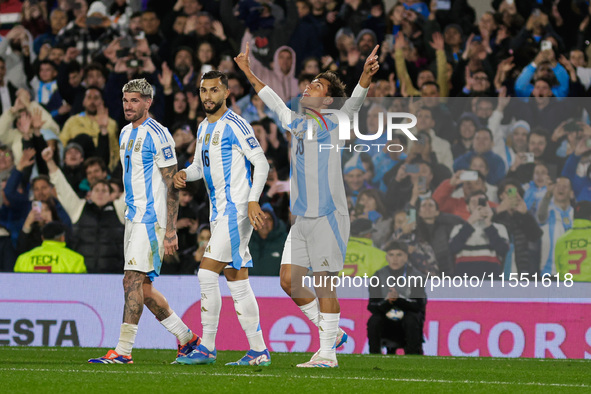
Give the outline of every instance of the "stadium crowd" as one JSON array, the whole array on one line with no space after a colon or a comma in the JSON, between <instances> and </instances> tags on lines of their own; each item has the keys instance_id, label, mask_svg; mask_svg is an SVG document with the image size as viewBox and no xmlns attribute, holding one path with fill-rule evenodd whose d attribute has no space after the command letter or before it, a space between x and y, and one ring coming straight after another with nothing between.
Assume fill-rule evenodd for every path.
<instances>
[{"instance_id":1,"label":"stadium crowd","mask_svg":"<svg viewBox=\"0 0 591 394\"><path fill-rule=\"evenodd\" d=\"M349 95L362 71L364 61L376 44L380 44L380 67L359 117L361 133L375 134L380 116L387 112L410 112L416 116L415 141L400 133L382 142L382 148L358 153L355 137L347 141L341 156L352 225L344 272L349 275L371 275L387 267L399 275L393 250L407 255L407 264L424 275L538 274L573 273L574 280L591 281L591 256L569 263L569 250L557 242L569 230L591 228L591 100L580 98L591 95L591 69L587 63L591 33L591 6L583 0L495 0L479 19L466 0L423 1L403 0L387 8L382 0L178 0L174 5L154 0L0 0L0 183L0 271L51 272L51 260L35 259L36 251L66 246L82 257L88 273L122 273L123 256L123 204L118 135L125 123L121 102L121 87L132 78L145 78L156 88L152 116L168 127L174 139L181 169L191 164L197 126L204 118L198 92L201 73L214 69L229 74L229 108L250 122L271 166L260 204L271 220L253 234L250 247L254 262L250 275L277 275L289 224L289 130L283 130L271 112L250 88L232 58L250 42L252 69L292 108L297 108L297 98L320 71L333 70L346 82ZM161 274L195 274L209 238L207 193L201 180L181 191L178 221L179 251L165 260Z\"/></svg>"}]
</instances>

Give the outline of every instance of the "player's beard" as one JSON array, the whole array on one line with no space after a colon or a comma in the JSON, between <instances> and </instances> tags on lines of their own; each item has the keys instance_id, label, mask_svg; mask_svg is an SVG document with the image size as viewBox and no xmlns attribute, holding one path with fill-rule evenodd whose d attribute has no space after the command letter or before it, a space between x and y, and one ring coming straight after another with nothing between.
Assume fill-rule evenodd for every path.
<instances>
[{"instance_id":1,"label":"player's beard","mask_svg":"<svg viewBox=\"0 0 591 394\"><path fill-rule=\"evenodd\" d=\"M132 123L140 119L144 116L145 112L145 109L142 109L134 113L129 117L128 117L126 113L125 116L126 121L128 121Z\"/></svg>"},{"instance_id":2,"label":"player's beard","mask_svg":"<svg viewBox=\"0 0 591 394\"><path fill-rule=\"evenodd\" d=\"M221 101L216 102L214 106L210 109L208 109L204 104L204 110L206 113L207 114L214 114L220 109L224 102L224 100L219 100Z\"/></svg>"}]
</instances>

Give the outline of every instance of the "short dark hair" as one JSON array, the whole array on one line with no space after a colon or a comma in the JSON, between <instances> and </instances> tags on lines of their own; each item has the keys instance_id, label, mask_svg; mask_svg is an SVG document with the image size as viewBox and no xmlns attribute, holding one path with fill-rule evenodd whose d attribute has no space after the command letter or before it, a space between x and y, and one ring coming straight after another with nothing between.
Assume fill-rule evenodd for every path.
<instances>
[{"instance_id":1,"label":"short dark hair","mask_svg":"<svg viewBox=\"0 0 591 394\"><path fill-rule=\"evenodd\" d=\"M48 240L56 240L65 235L67 227L62 223L57 221L53 221L46 224L42 229L42 235L43 239Z\"/></svg>"},{"instance_id":2,"label":"short dark hair","mask_svg":"<svg viewBox=\"0 0 591 394\"><path fill-rule=\"evenodd\" d=\"M201 80L217 79L219 78L221 82L225 87L227 90L228 88L228 76L224 73L216 70L212 70L203 74Z\"/></svg>"},{"instance_id":3,"label":"short dark hair","mask_svg":"<svg viewBox=\"0 0 591 394\"><path fill-rule=\"evenodd\" d=\"M298 78L298 84L305 81L313 81L315 77L314 76L313 74L303 73L301 73Z\"/></svg>"},{"instance_id":4,"label":"short dark hair","mask_svg":"<svg viewBox=\"0 0 591 394\"><path fill-rule=\"evenodd\" d=\"M109 193L113 193L113 188L110 181L106 179L100 179L96 181L91 185L91 190L93 190L95 186L96 186L100 184L106 185L109 190Z\"/></svg>"},{"instance_id":5,"label":"short dark hair","mask_svg":"<svg viewBox=\"0 0 591 394\"><path fill-rule=\"evenodd\" d=\"M99 157L90 157L83 162L83 167L85 172L87 171L88 167L95 165L99 165L102 171L107 171L107 167L103 159Z\"/></svg>"},{"instance_id":6,"label":"short dark hair","mask_svg":"<svg viewBox=\"0 0 591 394\"><path fill-rule=\"evenodd\" d=\"M436 82L432 81L428 81L424 83L423 83L420 89L422 90L424 87L434 85L439 92L440 88L438 84Z\"/></svg>"},{"instance_id":7,"label":"short dark hair","mask_svg":"<svg viewBox=\"0 0 591 394\"><path fill-rule=\"evenodd\" d=\"M465 198L465 201L467 205L468 205L471 199L475 196L481 195L485 197L488 203L488 197L485 190L476 190L472 192Z\"/></svg>"},{"instance_id":8,"label":"short dark hair","mask_svg":"<svg viewBox=\"0 0 591 394\"><path fill-rule=\"evenodd\" d=\"M387 252L393 250L399 250L403 251L406 255L409 255L408 247L405 242L399 241L391 241L384 247L384 251Z\"/></svg>"},{"instance_id":9,"label":"short dark hair","mask_svg":"<svg viewBox=\"0 0 591 394\"><path fill-rule=\"evenodd\" d=\"M329 71L325 71L317 75L314 79L319 79L321 78L327 80L329 83L327 94L330 97L346 97L346 86L334 72Z\"/></svg>"},{"instance_id":10,"label":"short dark hair","mask_svg":"<svg viewBox=\"0 0 591 394\"><path fill-rule=\"evenodd\" d=\"M492 142L494 139L494 137L492 132L489 128L485 127L480 127L476 130L475 134L481 131L484 131L488 133Z\"/></svg>"},{"instance_id":11,"label":"short dark hair","mask_svg":"<svg viewBox=\"0 0 591 394\"><path fill-rule=\"evenodd\" d=\"M44 60L39 61L38 67L39 66L38 70L40 70L40 66L45 64L49 65L54 68L54 69L57 73L58 69L58 68L56 64L52 61L48 59L44 59Z\"/></svg>"},{"instance_id":12,"label":"short dark hair","mask_svg":"<svg viewBox=\"0 0 591 394\"><path fill-rule=\"evenodd\" d=\"M31 180L31 187L34 187L35 183L36 183L39 181L44 181L51 187L53 187L53 185L50 180L49 176L42 174L41 174Z\"/></svg>"},{"instance_id":13,"label":"short dark hair","mask_svg":"<svg viewBox=\"0 0 591 394\"><path fill-rule=\"evenodd\" d=\"M84 74L83 78L86 78L87 74L91 71L97 71L101 72L101 73L106 80L107 76L107 72L104 66L99 63L91 63L85 67L84 70Z\"/></svg>"},{"instance_id":14,"label":"short dark hair","mask_svg":"<svg viewBox=\"0 0 591 394\"><path fill-rule=\"evenodd\" d=\"M544 129L539 127L535 127L528 135L527 140L528 144L532 135L536 135L541 136L545 138L546 142L548 142L549 138L548 132Z\"/></svg>"}]
</instances>

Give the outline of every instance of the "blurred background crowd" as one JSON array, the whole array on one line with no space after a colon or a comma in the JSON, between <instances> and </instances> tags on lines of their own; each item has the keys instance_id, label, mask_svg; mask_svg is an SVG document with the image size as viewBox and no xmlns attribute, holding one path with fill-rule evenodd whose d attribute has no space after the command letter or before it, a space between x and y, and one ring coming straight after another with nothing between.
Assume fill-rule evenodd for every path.
<instances>
[{"instance_id":1,"label":"blurred background crowd","mask_svg":"<svg viewBox=\"0 0 591 394\"><path fill-rule=\"evenodd\" d=\"M0 271L60 272L54 260L70 249L85 259L64 272L121 273L123 258L123 209L118 133L124 124L120 88L132 78L146 78L156 89L150 115L170 129L181 169L192 161L197 124L204 119L198 93L200 74L214 69L228 73L230 94L227 105L251 124L271 166L261 205L270 217L263 229L254 232L250 246L254 264L250 275L278 275L283 246L290 224L289 201L289 134L253 92L232 60L250 42L252 70L295 110L298 97L319 71L333 70L344 80L350 95L374 46L379 43L380 72L375 76L358 119L361 133L374 134L385 112L410 112L416 116L415 141L400 133L370 150L357 149L355 137L346 142L342 155L343 171L352 224L345 267L346 275L370 275L401 257L422 274L440 275L573 273L577 280L591 280L591 255L569 265L555 256L568 252L556 242L569 230L591 228L591 168L590 99L591 80L591 69L588 65L591 5L583 0L494 0L480 16L466 0L401 1L363 0L147 0L0 0L0 226ZM178 222L179 252L164 261L162 274L195 274L209 238L207 194L201 180L181 192Z\"/></svg>"}]
</instances>

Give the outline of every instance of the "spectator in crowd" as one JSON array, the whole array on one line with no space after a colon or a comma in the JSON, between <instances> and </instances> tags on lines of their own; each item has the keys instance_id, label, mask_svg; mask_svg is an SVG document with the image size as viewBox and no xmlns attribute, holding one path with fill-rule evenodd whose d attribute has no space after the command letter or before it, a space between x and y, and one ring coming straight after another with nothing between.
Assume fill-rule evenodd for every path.
<instances>
[{"instance_id":1,"label":"spectator in crowd","mask_svg":"<svg viewBox=\"0 0 591 394\"><path fill-rule=\"evenodd\" d=\"M37 36L34 40L33 45L34 53L39 54L41 47L46 44L50 45L52 47L57 44L57 37L62 28L66 26L68 22L68 18L67 13L63 10L59 8L55 8L55 9L51 11L49 20L50 28L45 31Z\"/></svg>"},{"instance_id":2,"label":"spectator in crowd","mask_svg":"<svg viewBox=\"0 0 591 394\"><path fill-rule=\"evenodd\" d=\"M506 172L505 165L501 157L492 151L493 145L493 136L491 131L486 128L480 128L475 134L473 144L473 151L468 152L458 158L454 162L454 171L458 171L464 169L468 169L471 157L478 153L483 156L487 162L489 169L491 169L486 179L488 183L495 185L501 181L504 177Z\"/></svg>"},{"instance_id":3,"label":"spectator in crowd","mask_svg":"<svg viewBox=\"0 0 591 394\"><path fill-rule=\"evenodd\" d=\"M374 176L372 183L378 187L384 194L387 190L387 185L384 178L389 171L400 162L405 160L408 155L404 152L407 146L407 139L401 135L398 134L394 134L391 140L387 141L382 150L382 151L373 156L372 159L374 166Z\"/></svg>"},{"instance_id":4,"label":"spectator in crowd","mask_svg":"<svg viewBox=\"0 0 591 394\"><path fill-rule=\"evenodd\" d=\"M36 102L46 107L49 102L51 97L58 87L57 84L57 78L58 72L56 64L49 60L44 60L39 63L39 69L37 75L30 81L30 85L32 88Z\"/></svg>"},{"instance_id":5,"label":"spectator in crowd","mask_svg":"<svg viewBox=\"0 0 591 394\"><path fill-rule=\"evenodd\" d=\"M453 175L449 180L444 180L433 193L433 197L439 206L440 211L456 215L466 220L472 215L467 206L466 197L477 191L486 193L486 181L483 174L476 172L476 179L472 180L467 180L466 175L463 176L465 170L460 170ZM463 192L463 197L453 197L454 192L459 185ZM486 200L488 205L494 207L497 205Z\"/></svg>"},{"instance_id":6,"label":"spectator in crowd","mask_svg":"<svg viewBox=\"0 0 591 394\"><path fill-rule=\"evenodd\" d=\"M54 221L60 221L53 199L49 199L45 201L33 201L32 206L24 222L18 238L17 251L20 254L28 251L42 244L42 228L48 223ZM43 180L38 180L37 183L41 183L46 182Z\"/></svg>"},{"instance_id":7,"label":"spectator in crowd","mask_svg":"<svg viewBox=\"0 0 591 394\"><path fill-rule=\"evenodd\" d=\"M43 241L41 245L19 256L14 267L14 272L43 273L85 273L87 272L83 256L67 248L65 240L66 236L66 226L59 222L49 222L43 226L42 233L42 237Z\"/></svg>"},{"instance_id":8,"label":"spectator in crowd","mask_svg":"<svg viewBox=\"0 0 591 394\"><path fill-rule=\"evenodd\" d=\"M11 238L11 234L7 228L0 224L0 272L12 272L17 258L17 255Z\"/></svg>"},{"instance_id":9,"label":"spectator in crowd","mask_svg":"<svg viewBox=\"0 0 591 394\"><path fill-rule=\"evenodd\" d=\"M502 224L508 232L511 248L508 257L505 261L505 265L507 272L514 264L519 274L527 274L531 275L538 274L540 265L539 254L534 252L530 246L532 243L536 243L543 234L534 216L529 212L523 198L524 192L519 182L510 178L507 178L499 184L498 194L498 198L500 202L496 209L493 219L496 223Z\"/></svg>"},{"instance_id":10,"label":"spectator in crowd","mask_svg":"<svg viewBox=\"0 0 591 394\"><path fill-rule=\"evenodd\" d=\"M357 218L351 224L351 235L347 244L347 248L343 270L341 272L342 275L351 276L371 276L386 264L385 257L386 253L374 246L372 239L373 234L375 230L371 220L364 218Z\"/></svg>"},{"instance_id":11,"label":"spectator in crowd","mask_svg":"<svg viewBox=\"0 0 591 394\"><path fill-rule=\"evenodd\" d=\"M70 142L64 150L62 171L68 182L77 195L82 198L86 196L88 188L81 189L82 183L85 179L85 170L83 165L84 159L84 151L81 145L75 142Z\"/></svg>"},{"instance_id":12,"label":"spectator in crowd","mask_svg":"<svg viewBox=\"0 0 591 394\"><path fill-rule=\"evenodd\" d=\"M10 81L6 79L6 62L3 57L0 57L0 113L8 112L8 111L13 105L16 99L17 87Z\"/></svg>"},{"instance_id":13,"label":"spectator in crowd","mask_svg":"<svg viewBox=\"0 0 591 394\"><path fill-rule=\"evenodd\" d=\"M77 115L70 117L64 126L60 135L60 139L64 146L68 144L70 140L81 134L86 134L93 138L94 147L98 148L100 136L108 136L109 144L109 157L108 166L112 171L119 162L119 147L117 135L117 123L109 117L109 114L102 96L102 91L96 87L89 87L86 91L83 103L85 111Z\"/></svg>"},{"instance_id":14,"label":"spectator in crowd","mask_svg":"<svg viewBox=\"0 0 591 394\"><path fill-rule=\"evenodd\" d=\"M273 60L273 68L267 68L253 56L251 58L251 68L254 74L263 80L267 81L267 83L281 98L285 103L299 94L298 82L295 76L296 64L296 55L293 49L288 46L281 46L276 51ZM253 48L254 44L249 47Z\"/></svg>"},{"instance_id":15,"label":"spectator in crowd","mask_svg":"<svg viewBox=\"0 0 591 394\"><path fill-rule=\"evenodd\" d=\"M476 191L466 197L466 205L470 215L465 223L454 226L450 235L449 248L450 252L455 258L455 265L454 272L457 277L465 274L472 276L493 275L493 279L498 280L503 271L503 263L509 248L509 239L507 231L503 225L492 222L493 216L493 211L488 204L486 196L482 191Z\"/></svg>"},{"instance_id":16,"label":"spectator in crowd","mask_svg":"<svg viewBox=\"0 0 591 394\"><path fill-rule=\"evenodd\" d=\"M29 56L34 60L35 55L29 53L32 46L32 35L21 25L15 25L8 33L0 43L0 54L3 58L6 68L5 81L9 82L18 88L28 89L26 75L23 71L30 61Z\"/></svg>"},{"instance_id":17,"label":"spectator in crowd","mask_svg":"<svg viewBox=\"0 0 591 394\"><path fill-rule=\"evenodd\" d=\"M562 176L567 177L571 182L577 201L583 201L581 200L591 201L591 167L587 168L583 175L580 174L579 169L581 166L583 161L588 163L591 150L591 138L587 137L579 141L573 153L569 155L562 170Z\"/></svg>"},{"instance_id":18,"label":"spectator in crowd","mask_svg":"<svg viewBox=\"0 0 591 394\"><path fill-rule=\"evenodd\" d=\"M388 352L394 353L397 348L403 348L406 355L412 354L423 355L423 327L425 318L426 300L426 295L423 287L407 279L404 287L395 286L391 287L386 286L370 287L369 303L368 309L372 314L367 323L369 346L369 352L373 354L380 354L384 339L389 339L390 343L386 345ZM378 278L380 284L385 284L388 279L392 282L392 278L398 278L403 276L407 278L420 277L421 273L413 268L409 261L409 254L407 246L401 242L393 241L385 247L387 265L376 272L373 276Z\"/></svg>"},{"instance_id":19,"label":"spectator in crowd","mask_svg":"<svg viewBox=\"0 0 591 394\"><path fill-rule=\"evenodd\" d=\"M351 208L356 204L359 193L362 190L371 187L364 180L364 175L366 171L359 154L355 154L345 163L343 171L345 187L345 189Z\"/></svg>"},{"instance_id":20,"label":"spectator in crowd","mask_svg":"<svg viewBox=\"0 0 591 394\"><path fill-rule=\"evenodd\" d=\"M490 171L488 164L484 157L481 155L475 155L470 159L470 164L468 170L472 171L476 171L481 174L486 178ZM487 197L490 201L496 203L498 202L497 191L498 190L497 186L492 185L487 182L486 181L485 186ZM456 197L463 198L465 197L463 188L457 188L452 195L452 197Z\"/></svg>"},{"instance_id":21,"label":"spectator in crowd","mask_svg":"<svg viewBox=\"0 0 591 394\"><path fill-rule=\"evenodd\" d=\"M591 259L590 246L588 234L591 227L591 201L579 201L574 208L574 220L573 227L569 230L556 241L555 251L554 255L557 273L560 275L561 282L567 279L567 274L570 274L570 278L574 281L591 281Z\"/></svg>"},{"instance_id":22,"label":"spectator in crowd","mask_svg":"<svg viewBox=\"0 0 591 394\"><path fill-rule=\"evenodd\" d=\"M527 159L526 155L517 155L514 162L507 173L507 177L519 180L523 184L529 182L533 177L533 172L537 161L538 162L548 162L548 156L547 149L549 140L548 135L544 129L536 128L531 131L528 135L528 153L533 153L533 161L531 161L531 157Z\"/></svg>"},{"instance_id":23,"label":"spectator in crowd","mask_svg":"<svg viewBox=\"0 0 591 394\"><path fill-rule=\"evenodd\" d=\"M523 198L529 211L536 214L540 201L545 197L547 190L547 186L554 180L550 177L549 170L549 166L541 162L535 164L532 181L531 179L528 183L521 185L524 189L525 193Z\"/></svg>"},{"instance_id":24,"label":"spectator in crowd","mask_svg":"<svg viewBox=\"0 0 591 394\"><path fill-rule=\"evenodd\" d=\"M541 263L540 270L542 275L547 274L552 275L556 273L556 268L554 258L554 247L559 238L572 228L574 217L574 209L572 205L574 199L574 195L569 178L559 177L555 183L548 182L547 190L537 209L537 218L543 232L541 246Z\"/></svg>"},{"instance_id":25,"label":"spectator in crowd","mask_svg":"<svg viewBox=\"0 0 591 394\"><path fill-rule=\"evenodd\" d=\"M53 120L50 114L46 111L36 102L31 102L31 97L28 91L19 88L14 104L10 109L3 112L0 116L0 141L5 145L10 147L13 153L15 162L19 161L23 153L23 148L32 147L34 143L33 139L36 137L40 138L43 130L48 130L48 133L52 133L56 135L60 134L59 127Z\"/></svg>"},{"instance_id":26,"label":"spectator in crowd","mask_svg":"<svg viewBox=\"0 0 591 394\"><path fill-rule=\"evenodd\" d=\"M433 169L431 164L421 159L416 159L406 164L397 165L389 174L386 174L386 178L389 179L387 192L385 196L386 205L389 211L394 211L404 209L407 204L414 206L422 199L429 197L434 189L434 180ZM389 176L395 170L397 170L396 175L393 179Z\"/></svg>"},{"instance_id":27,"label":"spectator in crowd","mask_svg":"<svg viewBox=\"0 0 591 394\"><path fill-rule=\"evenodd\" d=\"M287 235L286 225L276 216L271 204L266 203L261 206L262 211L266 214L266 221L262 227L253 232L249 245L249 249L253 260L253 267L249 268L249 275L258 276L279 276L282 255Z\"/></svg>"},{"instance_id":28,"label":"spectator in crowd","mask_svg":"<svg viewBox=\"0 0 591 394\"><path fill-rule=\"evenodd\" d=\"M84 173L86 176L79 184L77 189L82 193L89 193L92 187L97 181L102 180L108 180L108 173L107 166L103 160L99 157L90 157L84 161L82 165L83 167Z\"/></svg>"},{"instance_id":29,"label":"spectator in crowd","mask_svg":"<svg viewBox=\"0 0 591 394\"><path fill-rule=\"evenodd\" d=\"M364 218L369 219L372 223L374 229L374 233L372 239L375 245L381 245L388 235L388 231L391 226L391 220L386 213L386 209L383 203L383 197L380 191L376 189L367 189L361 191L358 196L356 205L351 216L351 221L353 222L357 219Z\"/></svg>"},{"instance_id":30,"label":"spectator in crowd","mask_svg":"<svg viewBox=\"0 0 591 394\"><path fill-rule=\"evenodd\" d=\"M458 136L451 148L452 153L454 160L466 153L472 150L472 146L475 133L480 124L478 119L474 114L467 112L461 115L458 121Z\"/></svg>"},{"instance_id":31,"label":"spectator in crowd","mask_svg":"<svg viewBox=\"0 0 591 394\"><path fill-rule=\"evenodd\" d=\"M125 204L124 197L112 202L110 197L112 190L107 180L96 180L92 185L88 201L78 197L53 159L53 153L49 147L43 151L43 158L47 163L52 181L55 185L59 201L62 202L72 221L75 238L73 249L83 255L89 273L120 273L123 259L123 252L124 214Z\"/></svg>"},{"instance_id":32,"label":"spectator in crowd","mask_svg":"<svg viewBox=\"0 0 591 394\"><path fill-rule=\"evenodd\" d=\"M203 224L198 227L197 233L197 244L198 246L196 250L193 255L194 261L194 270L190 273L196 275L200 264L203 258L204 253L209 241L211 237L211 232L209 224Z\"/></svg>"},{"instance_id":33,"label":"spectator in crowd","mask_svg":"<svg viewBox=\"0 0 591 394\"><path fill-rule=\"evenodd\" d=\"M163 264L161 271L161 275L172 274L191 274L195 272L193 254L197 247L197 231L200 225L199 210L204 208L204 204L199 204L194 199L193 194L186 190L179 190L179 209L177 219L177 223L178 251L173 255L164 257Z\"/></svg>"},{"instance_id":34,"label":"spectator in crowd","mask_svg":"<svg viewBox=\"0 0 591 394\"><path fill-rule=\"evenodd\" d=\"M433 118L431 108L427 107L424 107L419 109L416 115L417 119L416 131L417 131L416 135L423 133L427 133L431 141L428 141L432 151L435 155L437 162L444 165L451 171L453 166L453 158L450 143L442 138L437 136L434 130L435 122ZM415 143L425 145L425 141L420 140Z\"/></svg>"},{"instance_id":35,"label":"spectator in crowd","mask_svg":"<svg viewBox=\"0 0 591 394\"><path fill-rule=\"evenodd\" d=\"M416 234L417 238L428 243L432 248L435 253L437 264L440 272L449 276L453 274L455 264L449 250L449 242L452 228L465 222L459 217L448 213L440 212L436 201L432 198L427 198L420 201L420 204L417 210L417 216Z\"/></svg>"}]
</instances>

